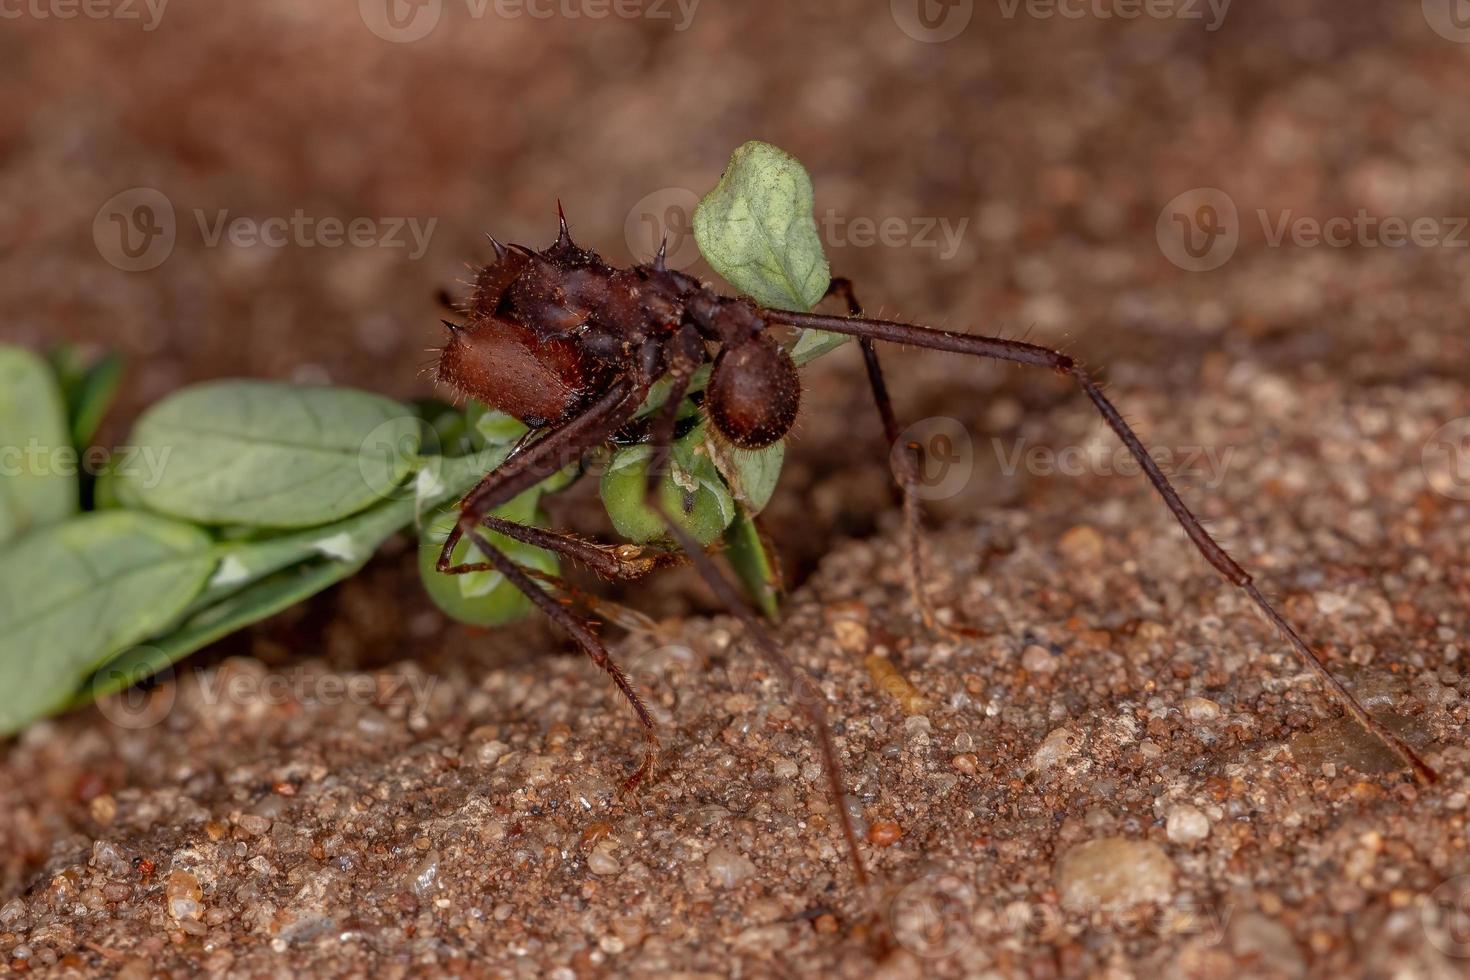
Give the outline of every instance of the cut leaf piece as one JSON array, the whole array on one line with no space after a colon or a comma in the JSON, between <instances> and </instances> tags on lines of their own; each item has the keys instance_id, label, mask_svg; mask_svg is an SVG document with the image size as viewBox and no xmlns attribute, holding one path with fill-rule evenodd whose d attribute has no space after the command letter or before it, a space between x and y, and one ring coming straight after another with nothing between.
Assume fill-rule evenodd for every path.
<instances>
[{"instance_id":1,"label":"cut leaf piece","mask_svg":"<svg viewBox=\"0 0 1470 980\"><path fill-rule=\"evenodd\" d=\"M361 563L346 563L322 560L282 570L193 615L177 629L158 640L132 647L103 665L83 684L66 705L67 709L76 708L146 680L192 653L240 629L276 614L352 575L361 567Z\"/></svg>"},{"instance_id":2,"label":"cut leaf piece","mask_svg":"<svg viewBox=\"0 0 1470 980\"><path fill-rule=\"evenodd\" d=\"M22 348L0 344L0 544L17 537L30 529L65 520L78 509L77 455L69 431L62 394L51 368L38 356Z\"/></svg>"},{"instance_id":3,"label":"cut leaf piece","mask_svg":"<svg viewBox=\"0 0 1470 980\"><path fill-rule=\"evenodd\" d=\"M735 502L705 446L706 427L703 423L673 444L667 473L659 479L656 491L662 506L684 530L705 546L716 539L735 518ZM617 532L629 541L640 543L668 539L668 530L658 512L644 503L647 473L653 447L643 444L616 450L601 481L600 494L606 511Z\"/></svg>"},{"instance_id":4,"label":"cut leaf piece","mask_svg":"<svg viewBox=\"0 0 1470 980\"><path fill-rule=\"evenodd\" d=\"M710 438L706 445L720 472L736 499L747 513L753 516L760 513L772 497L778 483L785 456L785 444L784 439L759 450L747 450Z\"/></svg>"},{"instance_id":5,"label":"cut leaf piece","mask_svg":"<svg viewBox=\"0 0 1470 980\"><path fill-rule=\"evenodd\" d=\"M290 528L316 526L354 514L378 500L396 493L416 464L421 438L420 422L411 409L386 398L346 388L312 387L257 381L223 381L186 388L144 413L131 441L161 464L148 471L138 468L118 473L130 486L116 496L135 499L151 510L204 523Z\"/></svg>"},{"instance_id":6,"label":"cut leaf piece","mask_svg":"<svg viewBox=\"0 0 1470 980\"><path fill-rule=\"evenodd\" d=\"M113 511L83 515L31 533L0 555L0 721L0 733L9 733L64 705L81 682L114 653L168 627L202 589L216 562L210 537L198 528L151 515Z\"/></svg>"},{"instance_id":7,"label":"cut leaf piece","mask_svg":"<svg viewBox=\"0 0 1470 980\"><path fill-rule=\"evenodd\" d=\"M65 400L73 443L81 451L88 447L115 395L123 374L123 360L117 352L107 352L89 364L78 348L68 344L59 344L48 351L48 358L54 370Z\"/></svg>"},{"instance_id":8,"label":"cut leaf piece","mask_svg":"<svg viewBox=\"0 0 1470 980\"><path fill-rule=\"evenodd\" d=\"M767 307L806 312L823 299L830 282L830 272L813 215L813 189L809 175L797 160L771 144L751 140L735 150L718 184L697 206L693 220L696 239L702 255L715 271L741 291Z\"/></svg>"},{"instance_id":9,"label":"cut leaf piece","mask_svg":"<svg viewBox=\"0 0 1470 980\"><path fill-rule=\"evenodd\" d=\"M454 575L440 573L437 569L438 558L449 532L459 517L458 505L451 504L435 514L426 527L419 544L419 568L427 593L441 610L460 622L481 626L497 626L522 618L534 611L531 602L498 571L490 570ZM519 542L498 533L486 531L487 540L524 568L552 575L559 573L558 558L550 552ZM540 496L539 488L533 488L493 512L496 516L518 523L540 526L546 521L535 509ZM457 543L452 559L455 564L471 564L486 561L480 551L466 538Z\"/></svg>"},{"instance_id":10,"label":"cut leaf piece","mask_svg":"<svg viewBox=\"0 0 1470 980\"><path fill-rule=\"evenodd\" d=\"M783 586L778 558L759 530L753 517L743 510L725 532L726 558L738 576L749 598L770 619L777 619Z\"/></svg>"},{"instance_id":11,"label":"cut leaf piece","mask_svg":"<svg viewBox=\"0 0 1470 980\"><path fill-rule=\"evenodd\" d=\"M222 556L207 585L185 612L185 620L176 630L133 647L104 664L74 695L66 707L77 707L135 684L220 638L282 610L355 574L385 538L414 522L418 508L437 506L469 489L498 457L493 452L443 460L440 468L441 486L424 500L404 499L388 501L338 524L256 542L234 542L216 547L215 554ZM328 558L328 549L338 553Z\"/></svg>"}]
</instances>

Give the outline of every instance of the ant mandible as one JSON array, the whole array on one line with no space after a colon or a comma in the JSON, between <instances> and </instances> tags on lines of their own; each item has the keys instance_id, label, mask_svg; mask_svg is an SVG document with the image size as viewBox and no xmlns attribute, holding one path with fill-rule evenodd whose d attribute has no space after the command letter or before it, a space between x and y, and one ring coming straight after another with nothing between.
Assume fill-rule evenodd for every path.
<instances>
[{"instance_id":1,"label":"ant mandible","mask_svg":"<svg viewBox=\"0 0 1470 980\"><path fill-rule=\"evenodd\" d=\"M477 274L462 325L445 321L450 336L439 354L438 378L460 393L521 420L534 434L465 496L436 566L441 573L496 570L554 622L614 681L637 715L648 740L644 757L624 788L634 788L653 767L659 749L652 716L587 619L567 608L485 537L486 530L566 556L611 579L634 580L682 558L675 552L655 554L510 522L491 512L614 438L646 438L652 447L646 502L661 514L674 541L720 599L740 617L773 665L794 688L804 683L763 624L695 540L665 513L653 489L670 451L680 408L696 370L714 360L702 408L717 437L743 449L761 449L783 438L797 419L801 391L797 370L788 352L767 329L775 325L856 336L889 446L897 445L900 433L874 345L880 341L1046 368L1074 381L1117 435L1200 553L1230 584L1242 589L1349 714L1393 751L1421 782L1433 782L1435 773L1402 739L1372 718L1187 507L1127 422L1088 373L1068 355L1039 345L864 317L849 282L836 278L828 292L846 299L848 317L763 308L750 299L721 296L694 277L667 267L663 247L652 262L618 269L573 242L561 207L557 242L540 252L490 239L497 259ZM905 446L890 456L895 478L903 491L912 592L926 623L937 627L920 580L917 447ZM812 721L839 820L859 883L867 879L844 802L843 779L820 696L807 691L800 699ZM653 384L669 378L669 394L645 432L635 432L635 420ZM486 561L454 564L451 555L462 537L470 541Z\"/></svg>"}]
</instances>

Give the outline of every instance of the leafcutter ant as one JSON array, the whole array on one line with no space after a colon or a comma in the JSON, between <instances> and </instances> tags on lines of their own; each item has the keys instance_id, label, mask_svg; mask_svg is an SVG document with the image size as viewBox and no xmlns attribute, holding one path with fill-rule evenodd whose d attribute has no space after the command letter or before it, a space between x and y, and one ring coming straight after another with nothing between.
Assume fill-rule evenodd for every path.
<instances>
[{"instance_id":1,"label":"leafcutter ant","mask_svg":"<svg viewBox=\"0 0 1470 980\"><path fill-rule=\"evenodd\" d=\"M652 262L618 269L573 242L563 214L557 240L544 251L494 241L495 261L478 271L462 324L445 322L450 334L439 357L438 378L461 393L519 419L533 430L529 438L467 494L437 563L441 573L497 570L572 638L612 679L634 710L647 738L646 754L625 785L631 789L647 776L657 756L656 723L588 620L565 606L486 538L487 531L556 552L612 579L636 579L659 567L686 559L740 619L778 672L795 687L802 682L761 620L695 539L648 493L669 528L668 540L684 554L605 544L497 518L490 512L615 437L647 439L656 461L667 459L680 409L698 368L713 362L701 409L718 438L745 450L765 447L784 437L797 419L801 384L793 361L770 327L813 329L857 337L887 442L895 446L901 435L875 348L880 341L1044 368L1072 380L1119 438L1199 552L1228 582L1244 591L1349 715L1388 746L1419 781L1432 782L1436 775L1403 740L1371 717L1186 506L1127 422L1091 376L1071 356L1034 344L864 317L849 282L834 279L831 291L847 301L848 317L763 308L748 298L724 297L688 274L666 267L663 248ZM844 802L843 781L821 698L807 690L800 699L814 727L839 821L859 882L868 880ZM935 625L921 584L916 447L899 447L890 460L903 495L914 598L927 623ZM634 421L653 385L669 381L668 397L643 429ZM452 553L462 537L469 540L486 560L455 564ZM648 466L650 492L660 466Z\"/></svg>"}]
</instances>

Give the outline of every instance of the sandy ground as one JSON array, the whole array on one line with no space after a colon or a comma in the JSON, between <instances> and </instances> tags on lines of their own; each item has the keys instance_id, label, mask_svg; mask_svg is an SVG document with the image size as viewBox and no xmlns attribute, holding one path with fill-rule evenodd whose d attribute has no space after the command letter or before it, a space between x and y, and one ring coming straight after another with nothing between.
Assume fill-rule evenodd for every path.
<instances>
[{"instance_id":1,"label":"sandy ground","mask_svg":"<svg viewBox=\"0 0 1470 980\"><path fill-rule=\"evenodd\" d=\"M0 971L123 975L409 974L940 975L1457 976L1469 965L1464 643L1469 494L1459 419L1470 416L1461 215L1468 215L1470 47L1436 33L1417 4L1297 3L1233 8L1217 32L1185 20L1011 17L990 5L952 42L916 42L881 5L704 4L686 31L652 20L453 20L419 43L381 41L350 11L280 2L225 9L178 3L151 32L121 21L9 19L0 31L1 315L5 340L105 342L130 354L134 371L106 440L119 441L139 408L189 380L227 375L329 380L410 396L435 335L434 291L485 250L479 233L548 241L558 195L582 239L622 261L643 245L625 230L711 183L732 146L754 136L791 148L812 170L836 270L857 277L870 309L1060 344L1099 367L1149 445L1169 452L1187 497L1365 701L1429 756L1442 780L1416 788L1349 725L1237 592L1217 579L1062 379L905 351L890 360L901 411L965 433L929 512L935 603L983 633L975 642L936 640L912 618L879 441L852 350L814 368L781 493L767 514L797 584L778 638L825 693L879 895L859 893L838 842L804 718L743 633L686 573L613 594L659 619L656 632L608 634L664 723L664 767L635 799L614 794L639 745L629 714L598 673L536 622L491 634L447 624L421 596L408 550L392 546L360 577L185 664L149 695L42 724L0 749ZM195 217L292 215L438 219L428 249L210 246ZM177 244L156 270L128 274L92 225L113 195L141 185L162 191L177 213ZM1158 217L1190 188L1221 188L1237 208L1238 246L1216 270L1182 269ZM1346 247L1271 237L1281 220L1351 218L1431 218L1442 243L1390 247L1362 232ZM855 218L904 218L909 236L889 245L854 243ZM969 221L952 255L914 240L928 220ZM590 502L574 493L557 516L595 530Z\"/></svg>"}]
</instances>

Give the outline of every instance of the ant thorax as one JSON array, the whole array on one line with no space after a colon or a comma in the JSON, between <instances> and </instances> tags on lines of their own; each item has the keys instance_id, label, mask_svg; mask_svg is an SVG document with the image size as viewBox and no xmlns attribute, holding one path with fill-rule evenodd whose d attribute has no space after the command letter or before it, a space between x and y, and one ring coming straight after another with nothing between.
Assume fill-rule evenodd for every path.
<instances>
[{"instance_id":1,"label":"ant thorax","mask_svg":"<svg viewBox=\"0 0 1470 980\"><path fill-rule=\"evenodd\" d=\"M627 369L646 340L670 336L684 320L686 298L705 288L694 278L662 268L662 262L625 268L611 267L595 252L573 244L564 225L554 245L540 252L519 245L505 246L492 239L497 260L479 269L465 310L467 324L445 323L451 335L441 351L437 378L460 392L538 429L573 417Z\"/></svg>"},{"instance_id":2,"label":"ant thorax","mask_svg":"<svg viewBox=\"0 0 1470 980\"><path fill-rule=\"evenodd\" d=\"M787 352L766 333L760 309L748 300L721 297L692 277L665 267L662 249L653 262L622 269L610 266L595 252L573 244L564 221L557 242L540 252L518 245L504 246L492 239L497 261L480 269L464 311L470 320L462 325L445 322L451 335L441 351L438 378L461 393L516 418L535 430L574 418L621 376L651 383L666 367L665 343L677 339L701 361L708 358L706 343L720 345L708 391L708 410L717 432L735 445L749 449L765 447L782 438L795 422L800 396L799 378Z\"/></svg>"}]
</instances>

